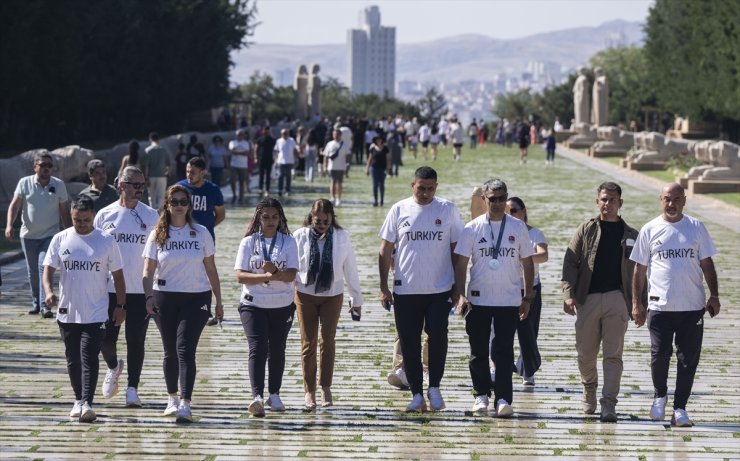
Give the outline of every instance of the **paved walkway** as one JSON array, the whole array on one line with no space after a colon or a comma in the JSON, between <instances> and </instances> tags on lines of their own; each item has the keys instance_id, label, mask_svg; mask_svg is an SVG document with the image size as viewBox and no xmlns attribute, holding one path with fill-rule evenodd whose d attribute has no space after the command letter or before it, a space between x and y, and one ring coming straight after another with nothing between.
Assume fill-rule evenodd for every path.
<instances>
[{"instance_id":1,"label":"paved walkway","mask_svg":"<svg viewBox=\"0 0 740 461\"><path fill-rule=\"evenodd\" d=\"M691 200L689 212L703 216L720 252L717 257L723 306L722 315L706 322L704 351L688 412L699 425L689 429L674 429L646 418L653 395L649 371L649 337L646 328L628 328L618 424L600 424L595 417L581 415L579 378L574 347L573 318L563 315L558 288L563 251L577 224L594 213L595 186L610 177L625 185L623 216L637 228L659 213L655 183L636 183L621 170L573 152L560 152L555 167L544 167L544 152L535 146L528 165L520 167L515 150L464 149L462 162L452 163L448 149L434 165L440 173L439 195L454 200L468 218L469 192L486 178L497 175L508 182L511 195L520 195L527 203L531 222L542 229L550 241L551 261L541 266L544 290L544 305L540 341L543 364L534 391L515 383L514 402L516 417L504 420L470 415L472 403L467 341L462 320L450 317L450 347L442 390L448 406L442 413L411 417L401 412L410 398L410 393L393 389L386 382L394 333L393 320L377 303L377 231L387 210L370 207L370 180L353 166L338 219L351 232L358 256L365 303L362 322L353 322L345 315L339 325L334 391L336 407L311 413L301 411L303 397L297 325L289 336L285 377L281 394L289 411L257 420L247 417L247 344L235 310L239 289L233 277L233 257L257 199L242 207L227 206L227 219L218 230L217 264L221 275L227 317L223 331L207 326L198 350L198 376L193 400L194 424L184 426L160 416L166 399L161 369L162 347L155 327L150 328L140 394L146 406L140 410L123 408L123 392L111 400L95 399L99 420L87 426L67 419L72 400L59 333L53 322L26 315L28 295L22 261L2 267L4 283L0 311L0 459L222 460L255 458L368 459L591 459L740 459L740 373L735 365L740 355L740 283L738 231L723 224L738 217L736 208L714 220ZM291 230L297 227L314 197L326 195L326 178L309 185L298 179L295 194L285 201ZM388 180L387 204L407 196L414 168L423 163L406 157L401 177ZM119 350L126 351L121 338Z\"/></svg>"}]
</instances>

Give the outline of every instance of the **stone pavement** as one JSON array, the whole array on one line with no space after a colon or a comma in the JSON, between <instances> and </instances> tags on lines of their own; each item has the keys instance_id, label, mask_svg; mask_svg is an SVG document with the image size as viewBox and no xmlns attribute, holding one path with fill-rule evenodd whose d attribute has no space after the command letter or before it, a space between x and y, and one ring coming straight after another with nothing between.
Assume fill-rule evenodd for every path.
<instances>
[{"instance_id":1,"label":"stone pavement","mask_svg":"<svg viewBox=\"0 0 740 461\"><path fill-rule=\"evenodd\" d=\"M227 206L227 219L218 229L217 260L227 312L223 330L207 326L198 349L198 374L193 401L194 424L179 425L161 415L166 397L161 368L162 348L157 329L151 325L140 392L145 408L123 408L125 376L121 376L121 394L107 401L98 395L94 405L100 419L92 424L80 424L67 419L72 400L59 333L53 322L26 315L28 294L22 260L4 266L0 316L0 459L214 460L259 458L364 459L574 459L740 459L740 373L735 367L740 356L738 230L725 224L738 221L738 209L724 207L718 219L690 200L687 212L703 216L720 252L715 261L718 268L723 307L721 315L706 322L703 354L688 411L698 426L680 430L648 419L652 390L649 369L649 337L646 328L628 328L618 424L603 424L580 413L580 386L574 346L573 318L563 314L559 291L560 267L565 247L579 222L594 214L595 187L610 177L625 185L623 216L636 228L658 214L657 185L652 180L640 183L604 161L585 159L580 153L560 151L554 167L544 167L544 151L534 146L528 164L520 167L515 149L464 149L462 162L451 162L448 149L434 165L440 176L439 195L456 201L467 221L470 190L492 175L506 180L512 195L520 195L527 203L531 222L542 229L550 242L550 261L541 266L544 302L540 340L543 364L533 391L515 382L513 419L471 416L471 384L467 367L468 347L462 319L450 317L450 346L442 391L448 406L444 412L412 416L401 413L411 395L387 385L394 331L392 316L381 309L377 300L377 231L388 208L371 208L371 181L354 165L339 214L340 223L352 233L366 301L361 322L352 322L346 314L339 323L334 384L335 407L310 413L302 412L303 393L299 355L299 332L295 324L288 341L286 370L281 395L289 411L259 419L248 418L247 344L235 309L240 290L233 277L233 258L257 198L244 206ZM326 195L327 179L308 185L300 178L295 181L295 193L284 201L291 229L297 229L313 198ZM388 179L387 204L408 196L413 170L423 163L406 155L400 178ZM126 353L123 334L118 349ZM669 390L676 376L671 372Z\"/></svg>"}]
</instances>

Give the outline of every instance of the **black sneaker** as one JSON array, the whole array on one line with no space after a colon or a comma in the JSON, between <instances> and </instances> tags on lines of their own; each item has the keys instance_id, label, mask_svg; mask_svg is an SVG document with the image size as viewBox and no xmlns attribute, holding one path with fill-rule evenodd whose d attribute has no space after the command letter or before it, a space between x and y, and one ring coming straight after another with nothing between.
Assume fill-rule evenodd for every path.
<instances>
[{"instance_id":1,"label":"black sneaker","mask_svg":"<svg viewBox=\"0 0 740 461\"><path fill-rule=\"evenodd\" d=\"M212 317L207 321L207 325L210 326L214 326L218 324L218 321L216 317Z\"/></svg>"},{"instance_id":2,"label":"black sneaker","mask_svg":"<svg viewBox=\"0 0 740 461\"><path fill-rule=\"evenodd\" d=\"M46 309L43 314L43 318L48 319L53 318L54 316L54 314L51 309Z\"/></svg>"},{"instance_id":3,"label":"black sneaker","mask_svg":"<svg viewBox=\"0 0 740 461\"><path fill-rule=\"evenodd\" d=\"M40 313L40 309L37 307L28 311L28 314L38 314Z\"/></svg>"}]
</instances>

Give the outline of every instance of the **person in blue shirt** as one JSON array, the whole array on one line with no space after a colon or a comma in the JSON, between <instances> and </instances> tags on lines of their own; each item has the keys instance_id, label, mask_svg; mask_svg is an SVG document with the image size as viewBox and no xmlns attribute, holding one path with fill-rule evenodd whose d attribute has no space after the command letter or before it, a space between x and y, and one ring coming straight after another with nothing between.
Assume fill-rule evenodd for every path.
<instances>
[{"instance_id":1,"label":"person in blue shirt","mask_svg":"<svg viewBox=\"0 0 740 461\"><path fill-rule=\"evenodd\" d=\"M192 208L192 216L195 222L205 227L211 235L215 244L215 227L225 219L225 211L223 195L219 187L214 183L205 178L206 165L203 159L199 157L194 157L189 160L186 169L186 179L180 181L176 184L186 187L191 194ZM211 317L207 323L210 326L216 325L218 321L216 317Z\"/></svg>"}]
</instances>

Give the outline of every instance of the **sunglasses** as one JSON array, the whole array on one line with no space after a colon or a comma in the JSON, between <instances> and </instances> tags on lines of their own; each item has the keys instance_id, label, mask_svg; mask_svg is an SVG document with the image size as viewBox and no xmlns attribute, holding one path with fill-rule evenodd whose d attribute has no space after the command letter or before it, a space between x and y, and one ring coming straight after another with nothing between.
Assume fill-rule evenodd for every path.
<instances>
[{"instance_id":1,"label":"sunglasses","mask_svg":"<svg viewBox=\"0 0 740 461\"><path fill-rule=\"evenodd\" d=\"M135 189L140 190L144 189L146 184L144 183L124 182L124 184L128 184L129 185Z\"/></svg>"},{"instance_id":2,"label":"sunglasses","mask_svg":"<svg viewBox=\"0 0 740 461\"><path fill-rule=\"evenodd\" d=\"M177 207L175 206L180 206L187 207L190 203L190 201L186 198L179 200L175 199L171 199L169 202L170 206Z\"/></svg>"},{"instance_id":3,"label":"sunglasses","mask_svg":"<svg viewBox=\"0 0 740 461\"><path fill-rule=\"evenodd\" d=\"M505 203L507 200L508 195L505 195L501 196L487 196L485 197L489 202L494 203Z\"/></svg>"},{"instance_id":4,"label":"sunglasses","mask_svg":"<svg viewBox=\"0 0 740 461\"><path fill-rule=\"evenodd\" d=\"M521 211L522 211L522 209L513 207L511 207L509 211L511 212L509 213L517 213Z\"/></svg>"},{"instance_id":5,"label":"sunglasses","mask_svg":"<svg viewBox=\"0 0 740 461\"><path fill-rule=\"evenodd\" d=\"M43 163L37 163L36 165L42 168L52 168L54 164L46 162L41 162Z\"/></svg>"}]
</instances>

